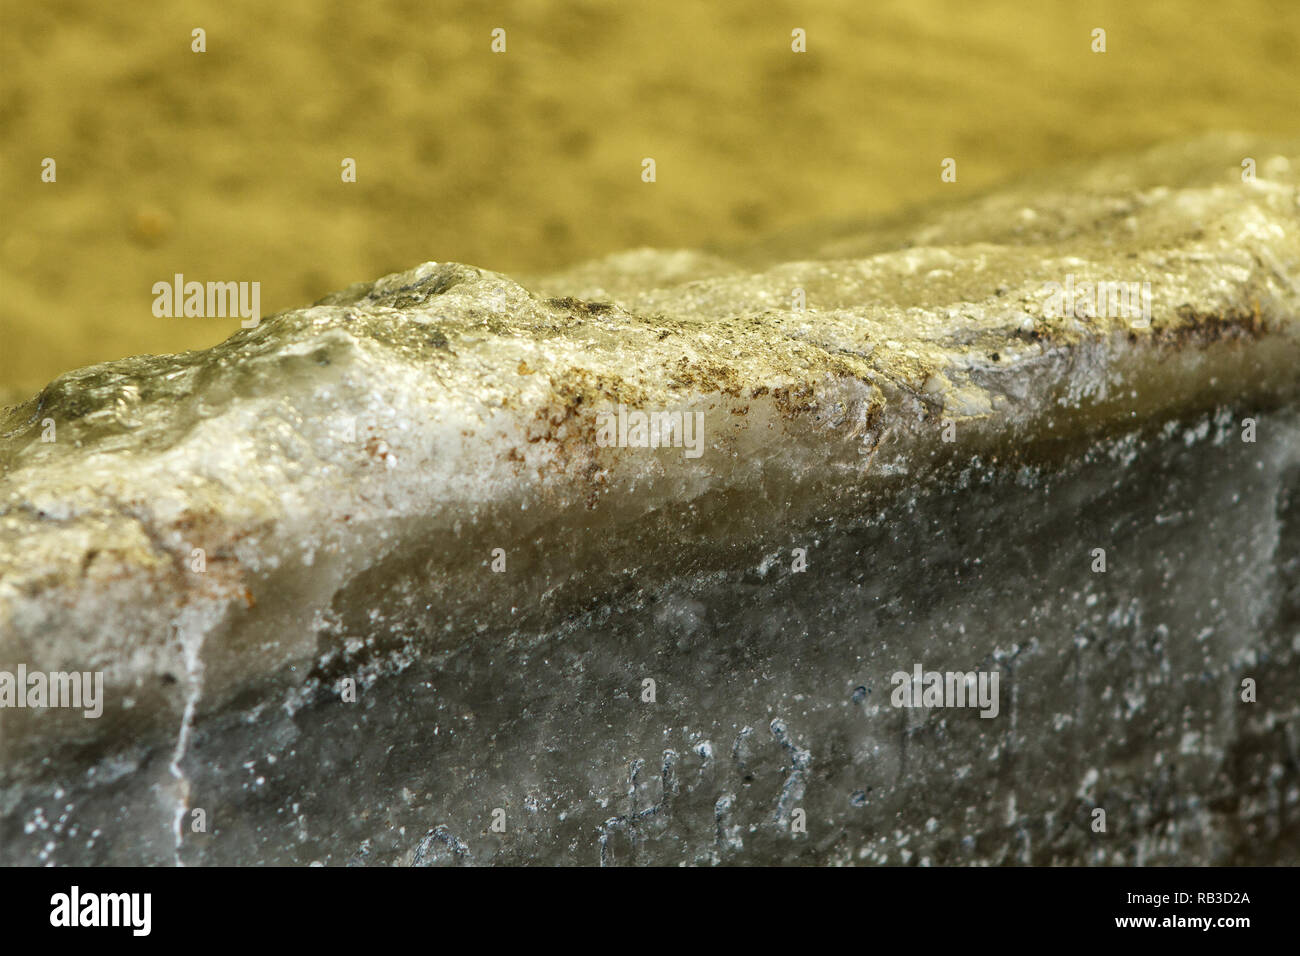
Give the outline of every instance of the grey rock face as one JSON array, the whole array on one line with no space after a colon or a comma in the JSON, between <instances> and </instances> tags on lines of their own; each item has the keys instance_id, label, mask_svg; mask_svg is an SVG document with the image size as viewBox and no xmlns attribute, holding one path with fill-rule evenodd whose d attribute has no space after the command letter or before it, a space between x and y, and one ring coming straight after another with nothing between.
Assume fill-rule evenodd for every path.
<instances>
[{"instance_id":1,"label":"grey rock face","mask_svg":"<svg viewBox=\"0 0 1300 956\"><path fill-rule=\"evenodd\" d=\"M468 265L429 263L271 318L206 352L129 359L65 374L0 422L0 671L103 673L102 717L73 708L0 707L0 863L1198 863L1295 862L1300 855L1300 425L1296 365L1300 352L1300 147L1229 140L1168 147L919 214L913 222L713 255L639 250L522 284ZM997 680L996 707L895 707L916 666ZM679 413L668 447L643 447L639 413ZM1241 156L1257 159L1258 180L1241 182Z\"/></svg>"}]
</instances>

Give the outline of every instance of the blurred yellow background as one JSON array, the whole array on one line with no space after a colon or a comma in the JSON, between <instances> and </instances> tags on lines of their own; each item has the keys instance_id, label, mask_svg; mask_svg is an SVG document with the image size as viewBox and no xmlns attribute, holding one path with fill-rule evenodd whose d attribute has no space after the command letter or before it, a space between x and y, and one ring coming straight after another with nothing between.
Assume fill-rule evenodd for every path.
<instances>
[{"instance_id":1,"label":"blurred yellow background","mask_svg":"<svg viewBox=\"0 0 1300 956\"><path fill-rule=\"evenodd\" d=\"M456 260L506 272L536 272L629 247L720 244L825 217L883 213L948 192L975 190L1028 169L1218 128L1290 135L1300 132L1300 4L1296 0L1041 2L1026 0L833 0L740 2L588 0L584 2L343 2L223 0L169 3L5 0L0 11L0 252L0 399L17 400L68 368L125 355L207 346L238 330L238 319L155 319L151 287L180 271L187 279L262 282L262 314L309 303L332 290L427 260ZM940 183L939 160L957 158L958 183ZM40 182L42 158L57 160L57 184ZM791 52L791 30L807 31L807 54ZM357 159L357 183L340 180L344 157ZM642 183L642 158L656 159L657 182ZM1107 53L1090 52L1095 27L1106 29ZM491 52L491 30L506 29L506 53ZM193 28L206 30L206 53L191 52Z\"/></svg>"}]
</instances>

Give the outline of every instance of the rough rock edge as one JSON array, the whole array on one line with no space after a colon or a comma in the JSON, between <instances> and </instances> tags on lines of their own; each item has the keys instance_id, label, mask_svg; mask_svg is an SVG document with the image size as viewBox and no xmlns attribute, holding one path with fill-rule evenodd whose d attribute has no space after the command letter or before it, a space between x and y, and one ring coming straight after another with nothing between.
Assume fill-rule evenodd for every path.
<instances>
[{"instance_id":1,"label":"rough rock edge","mask_svg":"<svg viewBox=\"0 0 1300 956\"><path fill-rule=\"evenodd\" d=\"M903 474L917 480L942 453L937 426L950 419L962 427L961 453L1008 461L1150 417L1200 409L1228 399L1267 403L1293 397L1300 354L1296 160L1262 158L1260 182L1241 184L1230 148L1214 176L1200 172L1177 189L1100 190L1129 167L1171 162L1168 148L1135 160L1115 160L1045 193L1011 187L919 224L894 252L777 264L755 273L697 253L631 252L537 284L536 294L502 275L454 263L428 263L273 317L207 351L116 361L66 374L0 420L0 666L105 671L110 698L131 697L138 709L90 727L51 722L7 738L0 782L47 743L133 730L151 714L175 728L177 765L200 701L215 708L263 675L322 657L319 636L302 622L327 611L334 594L416 536L447 533L491 515L506 542L546 529L557 552L582 555L584 509L612 522L606 534L669 505L705 500L720 489L755 492L755 519L858 500ZM621 401L633 407L703 409L710 448L697 463L633 449L596 448L593 409ZM1043 282L1076 279L1152 282L1151 328L1112 318L1043 318ZM870 234L826 243L830 255L880 242ZM190 547L207 549L208 574L188 573ZM793 287L807 290L808 312L786 309ZM1005 218L1016 208L1028 232L1009 235ZM59 424L57 443L40 443L45 418ZM815 502L768 499L769 485ZM947 233L962 235L959 246L934 246ZM339 438L355 417L357 442ZM644 554L646 567L675 559Z\"/></svg>"}]
</instances>

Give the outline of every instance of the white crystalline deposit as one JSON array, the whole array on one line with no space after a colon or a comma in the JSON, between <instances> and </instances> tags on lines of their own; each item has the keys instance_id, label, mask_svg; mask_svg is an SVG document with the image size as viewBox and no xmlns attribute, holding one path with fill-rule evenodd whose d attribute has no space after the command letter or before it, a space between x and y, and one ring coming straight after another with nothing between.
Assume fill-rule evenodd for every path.
<instances>
[{"instance_id":1,"label":"white crystalline deposit","mask_svg":"<svg viewBox=\"0 0 1300 956\"><path fill-rule=\"evenodd\" d=\"M679 578L759 565L753 550L782 532L867 516L967 462L980 474L1045 467L1148 422L1184 420L1223 407L1282 408L1295 397L1300 346L1300 146L1220 136L1058 173L875 228L830 228L721 255L639 250L524 283L458 263L427 263L269 318L207 351L126 359L65 374L0 421L0 671L103 672L104 716L0 708L0 787L21 810L23 790L131 747L167 755L163 802L188 807L186 764L193 735L208 717L261 706L290 713L350 675L367 687L391 673L506 635L549 633L570 615L630 599ZM720 613L687 600L665 604L663 627ZM1255 159L1256 178L1243 182L1242 158Z\"/></svg>"}]
</instances>

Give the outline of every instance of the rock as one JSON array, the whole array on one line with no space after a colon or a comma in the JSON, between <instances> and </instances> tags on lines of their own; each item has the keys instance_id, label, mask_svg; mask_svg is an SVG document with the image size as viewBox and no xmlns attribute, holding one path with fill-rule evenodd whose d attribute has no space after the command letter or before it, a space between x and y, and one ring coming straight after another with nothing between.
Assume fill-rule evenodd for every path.
<instances>
[{"instance_id":1,"label":"rock","mask_svg":"<svg viewBox=\"0 0 1300 956\"><path fill-rule=\"evenodd\" d=\"M0 420L0 675L55 673L102 674L101 717L70 706L0 708L0 863L1238 863L1295 862L1300 681L1299 146L1233 141L1161 147L917 214L911 222L798 236L721 254L639 250L524 283L458 263L428 263L272 317L207 351L126 359L65 374ZM945 704L968 687L981 706L927 707L934 672ZM1258 180L1241 181L1241 156L1258 158Z\"/></svg>"}]
</instances>

